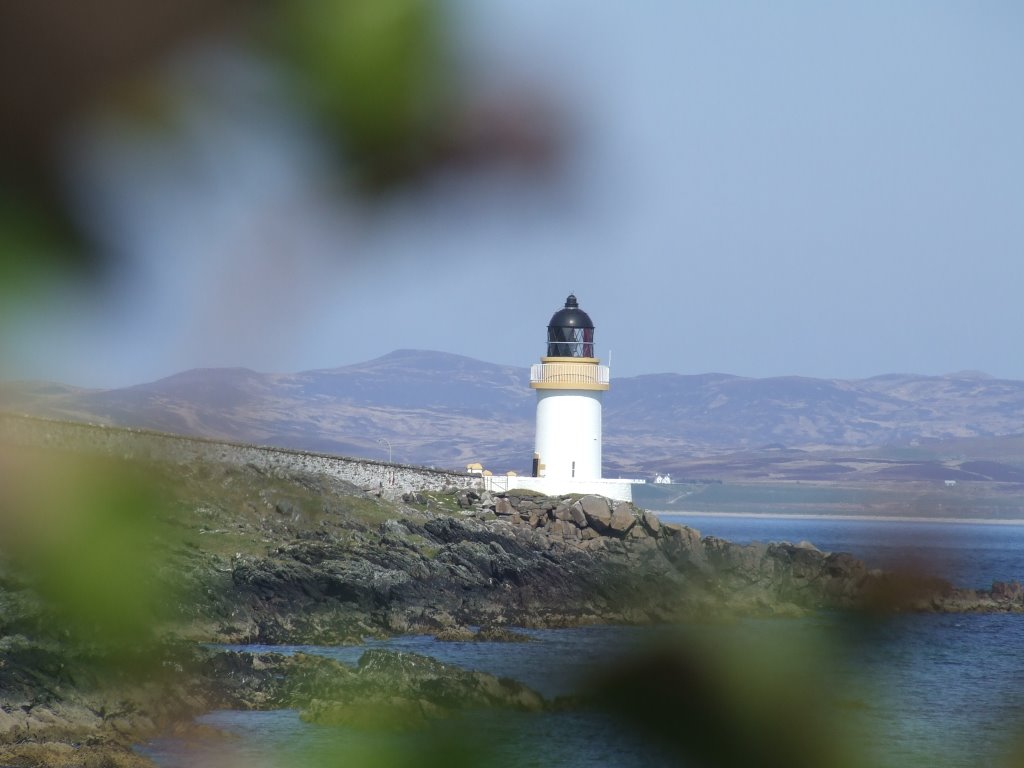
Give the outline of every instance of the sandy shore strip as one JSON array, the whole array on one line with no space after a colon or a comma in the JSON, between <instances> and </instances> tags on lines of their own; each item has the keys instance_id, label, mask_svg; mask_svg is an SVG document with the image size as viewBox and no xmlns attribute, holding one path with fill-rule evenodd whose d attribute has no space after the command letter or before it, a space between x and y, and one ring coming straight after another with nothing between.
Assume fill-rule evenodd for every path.
<instances>
[{"instance_id":1,"label":"sandy shore strip","mask_svg":"<svg viewBox=\"0 0 1024 768\"><path fill-rule=\"evenodd\" d=\"M932 517L884 515L831 514L801 513L753 513L673 510L669 511L650 510L661 519L672 517L741 518L767 520L771 519L786 520L811 520L895 523L964 524L1015 526L1024 526L1024 519L976 518Z\"/></svg>"}]
</instances>

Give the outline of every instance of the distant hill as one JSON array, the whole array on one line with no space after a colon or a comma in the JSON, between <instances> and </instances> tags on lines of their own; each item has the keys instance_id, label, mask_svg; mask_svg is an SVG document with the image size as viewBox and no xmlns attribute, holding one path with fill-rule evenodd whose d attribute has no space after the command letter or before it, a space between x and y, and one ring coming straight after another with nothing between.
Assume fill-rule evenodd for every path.
<instances>
[{"instance_id":1,"label":"distant hill","mask_svg":"<svg viewBox=\"0 0 1024 768\"><path fill-rule=\"evenodd\" d=\"M40 381L0 384L0 408L16 412L162 430L170 432L378 458L386 457L389 441L395 461L456 468L477 460L496 470L527 470L532 453L535 400L525 368L497 365L441 352L400 350L368 362L333 369L287 374L264 374L245 369L198 369L124 389L88 390ZM649 474L659 471L716 471L716 457L731 453L730 468L746 454L763 470L765 457L785 458L791 470L801 451L836 453L883 448L886 452L918 451L930 444L972 439L992 453L988 439L1024 434L1024 382L994 379L966 372L935 377L898 374L853 381L787 377L756 379L714 373L697 375L660 374L614 379L605 400L605 474ZM829 471L840 476L849 469L834 461Z\"/></svg>"}]
</instances>

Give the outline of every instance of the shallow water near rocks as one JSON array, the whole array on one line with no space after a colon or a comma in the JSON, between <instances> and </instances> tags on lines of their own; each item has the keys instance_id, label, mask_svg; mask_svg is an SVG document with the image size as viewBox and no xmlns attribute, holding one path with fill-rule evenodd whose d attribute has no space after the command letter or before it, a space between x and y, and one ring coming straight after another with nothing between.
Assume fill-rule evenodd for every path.
<instances>
[{"instance_id":1,"label":"shallow water near rocks","mask_svg":"<svg viewBox=\"0 0 1024 768\"><path fill-rule=\"evenodd\" d=\"M1024 615L912 615L870 624L852 624L841 616L817 615L800 620L752 620L687 628L705 637L730 642L739 639L754 657L767 644L814 649L806 663L820 664L820 683L859 760L856 764L887 766L994 766L1007 764L1004 758L1024 720ZM139 748L163 768L215 765L279 766L369 764L374 759L415 766L417 753L436 748L438 741L470 734L483 745L479 765L631 766L676 764L657 748L601 714L569 712L533 714L501 712L464 714L423 733L371 733L304 723L293 709L270 712L213 712L199 720L235 736L226 742L155 741ZM951 573L938 573L964 585L979 586L1024 575L1024 527L819 520L747 519L698 517L680 520L707 533L738 541L769 540L810 540L825 551L851 551L869 561L893 557L950 566ZM612 664L618 654L650 639L656 630L624 627L589 627L557 630L520 630L534 639L530 643L448 642L417 636L371 641L360 647L234 646L238 650L318 653L352 665L370 646L420 653L454 664L520 680L549 698L573 692L591 674Z\"/></svg>"},{"instance_id":2,"label":"shallow water near rocks","mask_svg":"<svg viewBox=\"0 0 1024 768\"><path fill-rule=\"evenodd\" d=\"M409 635L382 640L370 639L360 646L305 646L233 645L217 646L224 649L250 652L307 653L322 655L354 666L365 651L374 648L416 653L433 657L443 662L517 680L529 686L548 699L573 693L587 676L619 652L645 640L651 633L650 628L592 626L572 629L516 629L515 631L530 638L532 642L520 643L488 642L447 642L423 635Z\"/></svg>"},{"instance_id":3,"label":"shallow water near rocks","mask_svg":"<svg viewBox=\"0 0 1024 768\"><path fill-rule=\"evenodd\" d=\"M429 732L370 732L304 723L296 710L276 710L265 712L214 711L201 717L199 723L224 730L234 738L185 743L177 739L155 740L139 750L165 768L189 768L221 766L245 766L249 768L300 768L304 766L444 765L430 760L455 744L457 751L475 753L480 765L507 766L578 766L588 768L613 765L627 768L647 766L669 766L677 764L639 740L618 732L613 724L595 716L564 712L539 715L514 712L471 713L441 723Z\"/></svg>"}]
</instances>

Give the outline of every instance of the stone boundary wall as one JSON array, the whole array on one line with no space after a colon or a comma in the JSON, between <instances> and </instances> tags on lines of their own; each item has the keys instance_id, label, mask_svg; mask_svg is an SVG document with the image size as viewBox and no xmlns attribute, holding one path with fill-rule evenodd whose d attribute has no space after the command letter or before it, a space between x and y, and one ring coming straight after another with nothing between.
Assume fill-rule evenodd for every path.
<instances>
[{"instance_id":1,"label":"stone boundary wall","mask_svg":"<svg viewBox=\"0 0 1024 768\"><path fill-rule=\"evenodd\" d=\"M418 490L439 490L452 487L467 488L479 486L480 477L454 472L297 450L182 436L148 430L54 420L28 416L0 413L0 445L47 447L77 452L124 458L182 463L201 461L254 466L266 471L283 471L329 475L368 490L382 489L389 495Z\"/></svg>"}]
</instances>

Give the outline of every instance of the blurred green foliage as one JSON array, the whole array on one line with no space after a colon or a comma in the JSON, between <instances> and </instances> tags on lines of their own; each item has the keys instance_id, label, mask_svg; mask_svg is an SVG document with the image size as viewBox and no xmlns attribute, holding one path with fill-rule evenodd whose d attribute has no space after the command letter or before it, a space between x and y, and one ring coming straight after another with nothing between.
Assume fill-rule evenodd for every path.
<instances>
[{"instance_id":1,"label":"blurred green foliage","mask_svg":"<svg viewBox=\"0 0 1024 768\"><path fill-rule=\"evenodd\" d=\"M767 768L852 768L871 764L849 731L834 696L834 660L842 654L842 640L827 632L790 632L783 622L755 622L730 625L697 625L667 633L597 673L590 682L589 697L601 709L675 755L682 764L728 768L748 766Z\"/></svg>"},{"instance_id":2,"label":"blurred green foliage","mask_svg":"<svg viewBox=\"0 0 1024 768\"><path fill-rule=\"evenodd\" d=\"M439 4L433 0L296 0L282 5L279 32L281 48L298 76L298 90L308 97L333 134L339 137L346 150L346 159L357 179L372 190L408 177L425 163L443 115L451 79L445 68L444 26Z\"/></svg>"},{"instance_id":3,"label":"blurred green foliage","mask_svg":"<svg viewBox=\"0 0 1024 768\"><path fill-rule=\"evenodd\" d=\"M76 255L80 247L66 221L65 212L49 208L25 191L15 192L0 185L0 295L17 296L27 289L47 286L54 278L85 274L82 269L83 260Z\"/></svg>"},{"instance_id":4,"label":"blurred green foliage","mask_svg":"<svg viewBox=\"0 0 1024 768\"><path fill-rule=\"evenodd\" d=\"M153 628L162 606L171 597L157 576L162 568L171 539L161 522L161 500L154 494L155 485L137 468L101 460L67 456L54 452L31 453L19 457L15 465L6 461L5 492L0 500L0 549L35 586L58 625L52 628L65 636L109 646L137 646L152 638Z\"/></svg>"}]
</instances>

